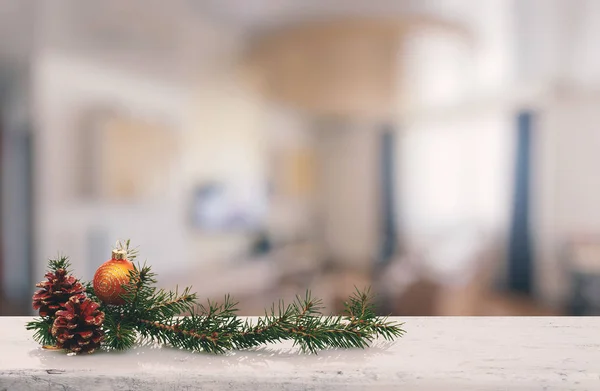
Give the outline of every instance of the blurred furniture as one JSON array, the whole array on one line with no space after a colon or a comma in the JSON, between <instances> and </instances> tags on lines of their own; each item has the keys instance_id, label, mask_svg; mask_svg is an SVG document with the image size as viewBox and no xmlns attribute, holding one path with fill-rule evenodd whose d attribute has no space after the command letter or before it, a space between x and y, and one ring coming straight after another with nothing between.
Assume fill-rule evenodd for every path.
<instances>
[{"instance_id":1,"label":"blurred furniture","mask_svg":"<svg viewBox=\"0 0 600 391\"><path fill-rule=\"evenodd\" d=\"M272 344L260 349L244 350L225 355L195 354L180 350L145 345L122 353L97 353L84 357L69 357L62 352L42 350L25 328L28 317L0 317L0 384L8 390L104 390L119 389L142 390L152 389L171 390L197 389L224 390L295 390L316 389L339 390L414 390L443 391L540 390L597 390L598 386L600 352L598 351L600 318L407 318L392 317L393 321L405 322L406 335L394 342L374 341L368 349L324 350L317 355L300 355L291 343Z\"/></svg>"},{"instance_id":2,"label":"blurred furniture","mask_svg":"<svg viewBox=\"0 0 600 391\"><path fill-rule=\"evenodd\" d=\"M386 277L377 283L383 284L383 289L392 292L393 314L411 316L549 316L563 315L560 311L549 307L528 296L514 294L495 288L497 279L503 272L504 253L502 249L503 240L494 236L485 237L464 235L466 246L461 246L455 233L437 238L435 242L425 241L424 249L408 248L410 255L391 265L386 271ZM446 236L446 245L443 239Z\"/></svg>"},{"instance_id":3,"label":"blurred furniture","mask_svg":"<svg viewBox=\"0 0 600 391\"><path fill-rule=\"evenodd\" d=\"M575 315L581 315L596 316L600 315L600 241L596 238L584 238L571 241L566 245L565 252L565 264L570 281L570 292L568 305L570 314Z\"/></svg>"}]
</instances>

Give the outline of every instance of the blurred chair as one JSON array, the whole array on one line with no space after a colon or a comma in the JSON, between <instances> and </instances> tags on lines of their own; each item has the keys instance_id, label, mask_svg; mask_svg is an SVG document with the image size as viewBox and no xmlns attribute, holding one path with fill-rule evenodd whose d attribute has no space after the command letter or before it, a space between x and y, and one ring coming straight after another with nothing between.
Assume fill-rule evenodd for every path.
<instances>
[{"instance_id":1,"label":"blurred chair","mask_svg":"<svg viewBox=\"0 0 600 391\"><path fill-rule=\"evenodd\" d=\"M569 311L570 315L581 315L596 316L600 315L600 238L580 238L569 241L565 246L564 254L565 254L564 264L570 280Z\"/></svg>"},{"instance_id":2,"label":"blurred chair","mask_svg":"<svg viewBox=\"0 0 600 391\"><path fill-rule=\"evenodd\" d=\"M548 308L532 298L509 293L497 288L497 283L505 269L505 242L501 236L492 234L484 234L454 231L445 235L431 237L418 245L413 243L407 247L408 254L391 264L383 274L383 278L380 282L385 290L393 293L393 315L418 316L518 316L562 315L560 311Z\"/></svg>"}]
</instances>

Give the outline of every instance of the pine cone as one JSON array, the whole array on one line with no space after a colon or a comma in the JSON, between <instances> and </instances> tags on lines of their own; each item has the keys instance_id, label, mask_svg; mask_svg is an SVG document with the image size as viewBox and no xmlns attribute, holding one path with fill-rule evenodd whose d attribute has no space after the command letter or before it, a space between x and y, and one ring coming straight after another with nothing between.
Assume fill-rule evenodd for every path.
<instances>
[{"instance_id":1,"label":"pine cone","mask_svg":"<svg viewBox=\"0 0 600 391\"><path fill-rule=\"evenodd\" d=\"M73 276L67 275L67 271L62 267L54 272L49 272L45 274L46 280L35 285L40 288L33 296L33 310L39 310L39 316L48 316L53 317L57 311L64 307L69 298L74 295L83 295L85 289L81 283Z\"/></svg>"},{"instance_id":2,"label":"pine cone","mask_svg":"<svg viewBox=\"0 0 600 391\"><path fill-rule=\"evenodd\" d=\"M52 334L57 340L56 347L72 352L79 353L81 352L92 353L99 347L104 337L104 333L101 328L105 315L102 311L98 310L99 304L84 296L76 296L71 296L64 309L57 311L55 320L52 327Z\"/></svg>"}]
</instances>

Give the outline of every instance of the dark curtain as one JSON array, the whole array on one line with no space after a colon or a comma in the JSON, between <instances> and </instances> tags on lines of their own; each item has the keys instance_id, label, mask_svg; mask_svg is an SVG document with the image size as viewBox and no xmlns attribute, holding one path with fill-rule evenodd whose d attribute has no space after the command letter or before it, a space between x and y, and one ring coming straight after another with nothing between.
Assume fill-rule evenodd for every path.
<instances>
[{"instance_id":1,"label":"dark curtain","mask_svg":"<svg viewBox=\"0 0 600 391\"><path fill-rule=\"evenodd\" d=\"M395 163L396 140L394 130L392 126L387 125L382 130L379 145L379 161L378 168L380 203L380 224L379 235L380 241L378 250L378 254L376 254L373 277L375 281L381 279L391 261L399 250L398 245L396 214ZM379 314L391 314L394 310L393 304L394 299L384 286L378 284L377 291L377 310Z\"/></svg>"},{"instance_id":2,"label":"dark curtain","mask_svg":"<svg viewBox=\"0 0 600 391\"><path fill-rule=\"evenodd\" d=\"M3 272L4 268L4 239L3 224L4 220L3 213L3 208L2 206L4 202L3 198L5 190L3 187L3 171L2 167L3 157L4 126L3 117L3 111L4 110L0 109L0 282L4 282L4 276ZM3 289L0 285L0 307L2 307L3 299ZM0 315L2 315L2 311L0 311Z\"/></svg>"},{"instance_id":3,"label":"dark curtain","mask_svg":"<svg viewBox=\"0 0 600 391\"><path fill-rule=\"evenodd\" d=\"M530 191L531 157L533 115L531 112L525 111L518 114L516 123L517 127L517 136L513 202L511 224L509 239L508 264L508 286L513 292L528 294L532 293L533 269L533 258L530 233Z\"/></svg>"},{"instance_id":4,"label":"dark curtain","mask_svg":"<svg viewBox=\"0 0 600 391\"><path fill-rule=\"evenodd\" d=\"M392 259L397 250L397 232L395 198L396 194L395 190L395 134L392 126L386 126L381 136L380 147L380 191L381 203L381 242L379 255L377 260L379 267L388 264Z\"/></svg>"},{"instance_id":5,"label":"dark curtain","mask_svg":"<svg viewBox=\"0 0 600 391\"><path fill-rule=\"evenodd\" d=\"M32 280L34 226L33 195L33 135L31 131L29 117L12 108L21 107L26 104L25 94L27 83L27 77L17 72L5 74L4 78L0 77L0 110L2 110L2 158L0 166L1 194L2 198L0 221L2 231L0 237L2 244L1 254L2 268L2 283L1 287L4 300L1 310L3 315L28 315L31 311L31 292Z\"/></svg>"}]
</instances>

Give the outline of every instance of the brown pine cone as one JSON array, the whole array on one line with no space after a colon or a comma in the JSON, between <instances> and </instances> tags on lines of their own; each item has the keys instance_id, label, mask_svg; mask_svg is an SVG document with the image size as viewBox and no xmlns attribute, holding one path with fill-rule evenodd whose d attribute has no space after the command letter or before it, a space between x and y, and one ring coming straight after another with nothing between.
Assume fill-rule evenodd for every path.
<instances>
[{"instance_id":1,"label":"brown pine cone","mask_svg":"<svg viewBox=\"0 0 600 391\"><path fill-rule=\"evenodd\" d=\"M82 353L93 353L99 346L104 337L104 333L101 327L105 315L102 311L98 310L99 304L84 296L78 296L76 295L71 297L66 304L64 309L56 312L56 318L52 327L52 334L56 339L56 346L69 352Z\"/></svg>"},{"instance_id":2,"label":"brown pine cone","mask_svg":"<svg viewBox=\"0 0 600 391\"><path fill-rule=\"evenodd\" d=\"M33 296L33 310L39 310L39 316L48 316L53 317L57 311L63 308L71 296L76 295L83 295L85 288L75 277L68 275L66 269L60 268L53 272L45 273L46 280L35 285L40 288Z\"/></svg>"}]
</instances>

